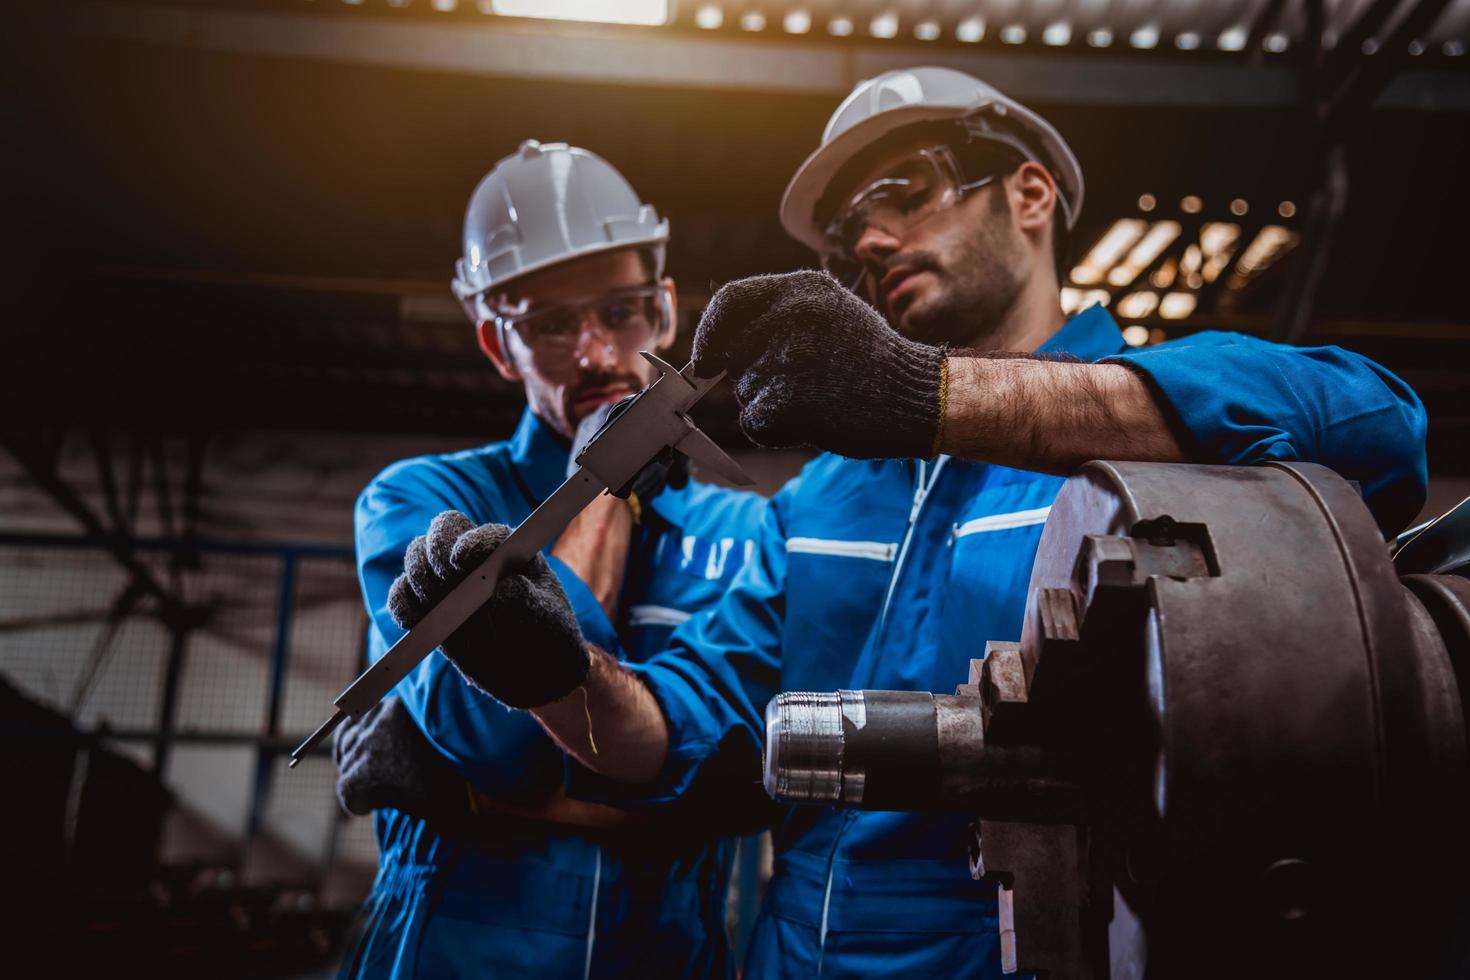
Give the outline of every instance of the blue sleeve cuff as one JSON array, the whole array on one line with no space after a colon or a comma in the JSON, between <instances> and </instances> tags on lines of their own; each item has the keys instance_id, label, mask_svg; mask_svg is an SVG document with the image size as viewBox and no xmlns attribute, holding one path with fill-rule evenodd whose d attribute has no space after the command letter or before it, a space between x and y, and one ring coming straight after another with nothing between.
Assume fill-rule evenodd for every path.
<instances>
[{"instance_id":1,"label":"blue sleeve cuff","mask_svg":"<svg viewBox=\"0 0 1470 980\"><path fill-rule=\"evenodd\" d=\"M1206 332L1186 339L1103 359L1130 367L1149 384L1191 460L1238 465L1275 461L1317 462L1360 484L1365 501L1387 535L1406 525L1423 504L1427 476L1425 450L1426 419L1422 403L1412 389L1393 373L1362 356L1338 347L1297 348L1228 333Z\"/></svg>"},{"instance_id":2,"label":"blue sleeve cuff","mask_svg":"<svg viewBox=\"0 0 1470 980\"><path fill-rule=\"evenodd\" d=\"M1200 462L1232 465L1313 458L1312 446L1301 444L1315 435L1288 380L1265 351L1227 342L1208 345L1159 346L1104 358L1100 363L1117 363L1132 369L1149 385L1189 458Z\"/></svg>"}]
</instances>

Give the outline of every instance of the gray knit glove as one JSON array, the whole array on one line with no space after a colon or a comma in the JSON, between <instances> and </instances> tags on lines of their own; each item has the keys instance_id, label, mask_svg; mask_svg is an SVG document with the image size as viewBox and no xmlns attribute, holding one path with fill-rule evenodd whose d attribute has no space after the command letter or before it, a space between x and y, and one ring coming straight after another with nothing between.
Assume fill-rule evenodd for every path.
<instances>
[{"instance_id":1,"label":"gray knit glove","mask_svg":"<svg viewBox=\"0 0 1470 980\"><path fill-rule=\"evenodd\" d=\"M453 811L454 806L464 807L464 783L419 729L399 697L391 694L359 717L352 718L337 729L333 741L333 757L338 769L336 792L342 808L350 814L365 815L377 809L391 808L426 817Z\"/></svg>"},{"instance_id":2,"label":"gray knit glove","mask_svg":"<svg viewBox=\"0 0 1470 980\"><path fill-rule=\"evenodd\" d=\"M471 684L514 708L536 707L561 698L581 684L590 665L585 643L566 593L541 554L522 567L504 570L494 595L442 644L441 649ZM481 564L508 536L511 529L503 524L474 525L459 511L439 513L424 536L413 539L405 554L404 573L393 582L388 595L388 609L401 628L410 629L467 574Z\"/></svg>"},{"instance_id":3,"label":"gray knit glove","mask_svg":"<svg viewBox=\"0 0 1470 980\"><path fill-rule=\"evenodd\" d=\"M696 374L706 377L725 369L733 377L742 430L757 444L771 448L805 446L856 458L928 458L937 452L945 355L943 349L911 341L897 333L879 313L824 272L802 271L786 274L757 276L729 283L716 292L699 322L692 345Z\"/></svg>"}]
</instances>

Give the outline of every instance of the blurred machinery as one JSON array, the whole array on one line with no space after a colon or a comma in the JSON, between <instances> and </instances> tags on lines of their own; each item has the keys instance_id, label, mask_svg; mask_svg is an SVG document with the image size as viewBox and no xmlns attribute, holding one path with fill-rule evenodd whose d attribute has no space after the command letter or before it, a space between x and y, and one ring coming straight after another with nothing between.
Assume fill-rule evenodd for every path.
<instances>
[{"instance_id":1,"label":"blurred machinery","mask_svg":"<svg viewBox=\"0 0 1470 980\"><path fill-rule=\"evenodd\" d=\"M1470 558L1454 546L1457 511L1400 549L1396 563L1354 487L1320 466L1238 468L1096 462L1069 481L1052 508L1034 564L1021 642L990 642L955 695L884 691L782 694L767 710L766 786L779 799L873 809L974 811L971 871L999 883L1003 960L1008 971L1063 978L1363 976L1456 977L1468 975L1465 685L1470 667L1470 579L1446 572Z\"/></svg>"}]
</instances>

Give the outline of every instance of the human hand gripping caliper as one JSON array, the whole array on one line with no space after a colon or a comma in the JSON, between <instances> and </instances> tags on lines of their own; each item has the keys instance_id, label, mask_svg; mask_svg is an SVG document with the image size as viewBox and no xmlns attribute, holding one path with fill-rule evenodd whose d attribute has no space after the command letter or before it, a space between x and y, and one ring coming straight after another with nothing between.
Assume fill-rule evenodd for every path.
<instances>
[{"instance_id":1,"label":"human hand gripping caliper","mask_svg":"<svg viewBox=\"0 0 1470 980\"><path fill-rule=\"evenodd\" d=\"M577 457L579 468L508 536L477 569L470 573L378 660L336 698L336 713L292 752L291 768L349 717L357 717L377 704L416 666L493 596L503 569L519 567L557 537L597 495L622 488L662 453L671 448L732 483L747 487L754 481L688 418L687 413L724 375L703 379L694 376L692 363L681 372L646 350L641 355L660 371L660 376L616 413Z\"/></svg>"}]
</instances>

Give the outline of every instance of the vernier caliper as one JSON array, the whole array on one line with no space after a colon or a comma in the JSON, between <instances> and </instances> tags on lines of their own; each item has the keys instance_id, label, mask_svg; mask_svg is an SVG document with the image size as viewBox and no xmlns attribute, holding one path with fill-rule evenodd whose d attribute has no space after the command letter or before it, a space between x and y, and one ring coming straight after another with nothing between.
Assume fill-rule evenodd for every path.
<instances>
[{"instance_id":1,"label":"vernier caliper","mask_svg":"<svg viewBox=\"0 0 1470 980\"><path fill-rule=\"evenodd\" d=\"M523 565L552 540L600 493L624 487L649 463L670 448L677 450L709 471L737 485L748 486L754 481L688 418L687 413L724 375L703 379L694 376L692 363L681 372L646 350L641 355L660 371L660 376L623 406L599 431L577 457L578 469L516 528L479 567L473 570L380 658L350 684L335 700L336 713L292 752L291 767L349 717L356 717L374 706L492 596L503 570Z\"/></svg>"}]
</instances>

